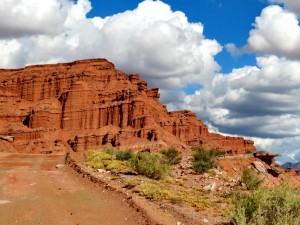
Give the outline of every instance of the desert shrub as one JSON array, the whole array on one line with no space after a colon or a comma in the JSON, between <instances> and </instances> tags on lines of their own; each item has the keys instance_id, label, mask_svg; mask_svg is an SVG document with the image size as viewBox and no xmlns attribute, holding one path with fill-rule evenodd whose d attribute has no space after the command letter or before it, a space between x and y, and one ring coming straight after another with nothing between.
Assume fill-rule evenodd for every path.
<instances>
[{"instance_id":1,"label":"desert shrub","mask_svg":"<svg viewBox=\"0 0 300 225\"><path fill-rule=\"evenodd\" d=\"M140 194L140 195L145 197L146 199L155 200L160 200L174 198L173 193L166 189L153 184L148 183L144 183L134 187L134 190Z\"/></svg>"},{"instance_id":2,"label":"desert shrub","mask_svg":"<svg viewBox=\"0 0 300 225\"><path fill-rule=\"evenodd\" d=\"M104 152L110 155L115 156L117 160L124 161L128 160L132 158L134 154L131 150L120 150L112 148L105 147Z\"/></svg>"},{"instance_id":3,"label":"desert shrub","mask_svg":"<svg viewBox=\"0 0 300 225\"><path fill-rule=\"evenodd\" d=\"M129 160L131 168L139 174L153 179L159 179L163 177L169 170L170 169L169 165L166 164L162 162L161 157L159 157L159 155L146 152L138 152L134 157Z\"/></svg>"},{"instance_id":4,"label":"desert shrub","mask_svg":"<svg viewBox=\"0 0 300 225\"><path fill-rule=\"evenodd\" d=\"M103 169L105 167L104 162L104 161L109 160L111 160L112 156L108 154L102 152L96 151L88 151L86 155L86 160L85 165L95 169Z\"/></svg>"},{"instance_id":5,"label":"desert shrub","mask_svg":"<svg viewBox=\"0 0 300 225\"><path fill-rule=\"evenodd\" d=\"M261 184L263 181L263 180L259 178L257 174L254 173L251 169L246 167L243 171L241 179L241 183L244 183L246 186L248 190L254 190L258 188Z\"/></svg>"},{"instance_id":6,"label":"desert shrub","mask_svg":"<svg viewBox=\"0 0 300 225\"><path fill-rule=\"evenodd\" d=\"M248 149L246 152L246 154L252 154L253 152L252 151Z\"/></svg>"},{"instance_id":7,"label":"desert shrub","mask_svg":"<svg viewBox=\"0 0 300 225\"><path fill-rule=\"evenodd\" d=\"M89 161L85 162L85 165L94 169L104 169L105 167L104 163L101 161Z\"/></svg>"},{"instance_id":8,"label":"desert shrub","mask_svg":"<svg viewBox=\"0 0 300 225\"><path fill-rule=\"evenodd\" d=\"M125 162L117 160L113 160L111 161L106 161L104 164L106 169L109 170L119 171L123 171L127 169L127 166Z\"/></svg>"},{"instance_id":9,"label":"desert shrub","mask_svg":"<svg viewBox=\"0 0 300 225\"><path fill-rule=\"evenodd\" d=\"M92 168L97 169L104 169L111 170L122 171L128 168L128 162L125 161L125 162L118 160L113 160L113 156L107 153L102 152L98 151L89 151L86 156L86 158L85 165Z\"/></svg>"},{"instance_id":10,"label":"desert shrub","mask_svg":"<svg viewBox=\"0 0 300 225\"><path fill-rule=\"evenodd\" d=\"M206 150L202 148L198 148L194 150L193 155L194 160L193 165L193 169L197 172L203 173L212 168L215 167L215 159L216 157L224 154L224 152L219 151L215 149L207 150Z\"/></svg>"},{"instance_id":11,"label":"desert shrub","mask_svg":"<svg viewBox=\"0 0 300 225\"><path fill-rule=\"evenodd\" d=\"M131 189L141 184L141 181L140 180L136 178L131 178L133 179L127 179L125 185L124 184L123 188Z\"/></svg>"},{"instance_id":12,"label":"desert shrub","mask_svg":"<svg viewBox=\"0 0 300 225\"><path fill-rule=\"evenodd\" d=\"M195 171L196 172L203 173L214 167L215 167L215 163L212 161L204 161L200 160L202 161L195 161L193 164L193 168Z\"/></svg>"},{"instance_id":13,"label":"desert shrub","mask_svg":"<svg viewBox=\"0 0 300 225\"><path fill-rule=\"evenodd\" d=\"M107 147L105 147L104 150L104 152L110 155L116 155L117 150L113 148Z\"/></svg>"},{"instance_id":14,"label":"desert shrub","mask_svg":"<svg viewBox=\"0 0 300 225\"><path fill-rule=\"evenodd\" d=\"M277 187L273 190L266 188L260 188L256 191L244 193L237 193L234 198L233 202L234 208L231 217L231 222L236 225L296 225L300 224L300 194L299 190L291 186L285 184Z\"/></svg>"},{"instance_id":15,"label":"desert shrub","mask_svg":"<svg viewBox=\"0 0 300 225\"><path fill-rule=\"evenodd\" d=\"M111 155L98 151L90 150L92 151L88 151L86 155L86 161L99 160L110 160L112 158Z\"/></svg>"},{"instance_id":16,"label":"desert shrub","mask_svg":"<svg viewBox=\"0 0 300 225\"><path fill-rule=\"evenodd\" d=\"M117 150L115 156L116 154L116 159L122 161L126 161L131 159L132 157L133 159L134 153L132 151L128 150L122 151L124 150Z\"/></svg>"},{"instance_id":17,"label":"desert shrub","mask_svg":"<svg viewBox=\"0 0 300 225\"><path fill-rule=\"evenodd\" d=\"M163 162L169 165L174 165L180 163L180 162L182 158L180 155L180 153L177 149L173 148L166 148L168 149L164 149L159 152L163 155L162 161L163 159Z\"/></svg>"}]
</instances>

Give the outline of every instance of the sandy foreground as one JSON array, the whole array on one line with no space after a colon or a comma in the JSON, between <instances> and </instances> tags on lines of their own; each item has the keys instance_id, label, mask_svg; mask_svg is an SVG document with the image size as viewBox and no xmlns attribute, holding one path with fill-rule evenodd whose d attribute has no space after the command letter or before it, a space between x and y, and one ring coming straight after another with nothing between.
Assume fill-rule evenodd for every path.
<instances>
[{"instance_id":1,"label":"sandy foreground","mask_svg":"<svg viewBox=\"0 0 300 225\"><path fill-rule=\"evenodd\" d=\"M61 166L61 168L55 168L60 164L64 165L65 155L37 155L0 153L0 225L52 225L56 224L63 225L118 225L125 224L127 225L148 224L147 218L129 205L117 193L115 194L100 187L95 187L79 178L71 168L67 166Z\"/></svg>"}]
</instances>

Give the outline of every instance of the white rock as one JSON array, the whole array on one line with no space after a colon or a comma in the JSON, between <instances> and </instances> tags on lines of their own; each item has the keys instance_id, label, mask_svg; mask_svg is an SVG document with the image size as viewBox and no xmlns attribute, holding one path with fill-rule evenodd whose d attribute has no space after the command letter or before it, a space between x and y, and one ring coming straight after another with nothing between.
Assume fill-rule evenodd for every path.
<instances>
[{"instance_id":1,"label":"white rock","mask_svg":"<svg viewBox=\"0 0 300 225\"><path fill-rule=\"evenodd\" d=\"M202 188L205 190L210 191L215 191L215 190L217 186L216 182L213 182L208 185Z\"/></svg>"},{"instance_id":2,"label":"white rock","mask_svg":"<svg viewBox=\"0 0 300 225\"><path fill-rule=\"evenodd\" d=\"M106 170L102 169L97 169L96 171L100 173L106 173Z\"/></svg>"},{"instance_id":3,"label":"white rock","mask_svg":"<svg viewBox=\"0 0 300 225\"><path fill-rule=\"evenodd\" d=\"M64 167L64 164L59 164L55 166L55 168L60 169Z\"/></svg>"},{"instance_id":4,"label":"white rock","mask_svg":"<svg viewBox=\"0 0 300 225\"><path fill-rule=\"evenodd\" d=\"M266 173L267 171L263 164L262 163L258 161L254 161L253 164L256 169L261 173Z\"/></svg>"}]
</instances>

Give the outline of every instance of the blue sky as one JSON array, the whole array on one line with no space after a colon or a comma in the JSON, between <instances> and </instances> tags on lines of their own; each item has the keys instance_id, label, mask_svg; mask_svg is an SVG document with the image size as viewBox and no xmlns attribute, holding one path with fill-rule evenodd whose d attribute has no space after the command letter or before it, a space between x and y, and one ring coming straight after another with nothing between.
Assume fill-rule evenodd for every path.
<instances>
[{"instance_id":1,"label":"blue sky","mask_svg":"<svg viewBox=\"0 0 300 225\"><path fill-rule=\"evenodd\" d=\"M238 135L254 140L258 149L283 154L279 161L300 161L300 29L299 25L300 7L300 0L167 0L163 1L147 0L114 0L110 1L96 0L42 0L21 1L7 0L0 3L0 68L16 68L31 64L56 63L88 58L105 58L113 62L117 68L127 73L140 73L142 78L147 81L150 87L159 87L161 95L161 100L170 110L187 109L194 111L208 126L210 130L230 135Z\"/></svg>"}]
</instances>

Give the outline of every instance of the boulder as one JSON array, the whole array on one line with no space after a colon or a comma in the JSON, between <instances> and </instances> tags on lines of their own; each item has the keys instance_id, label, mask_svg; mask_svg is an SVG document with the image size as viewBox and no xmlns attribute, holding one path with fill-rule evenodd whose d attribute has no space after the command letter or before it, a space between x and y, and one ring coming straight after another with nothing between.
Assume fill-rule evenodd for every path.
<instances>
[{"instance_id":1,"label":"boulder","mask_svg":"<svg viewBox=\"0 0 300 225\"><path fill-rule=\"evenodd\" d=\"M263 163L262 163L258 161L255 161L251 163L253 164L255 169L259 172L262 173L266 173L267 171L268 170L264 167Z\"/></svg>"}]
</instances>

